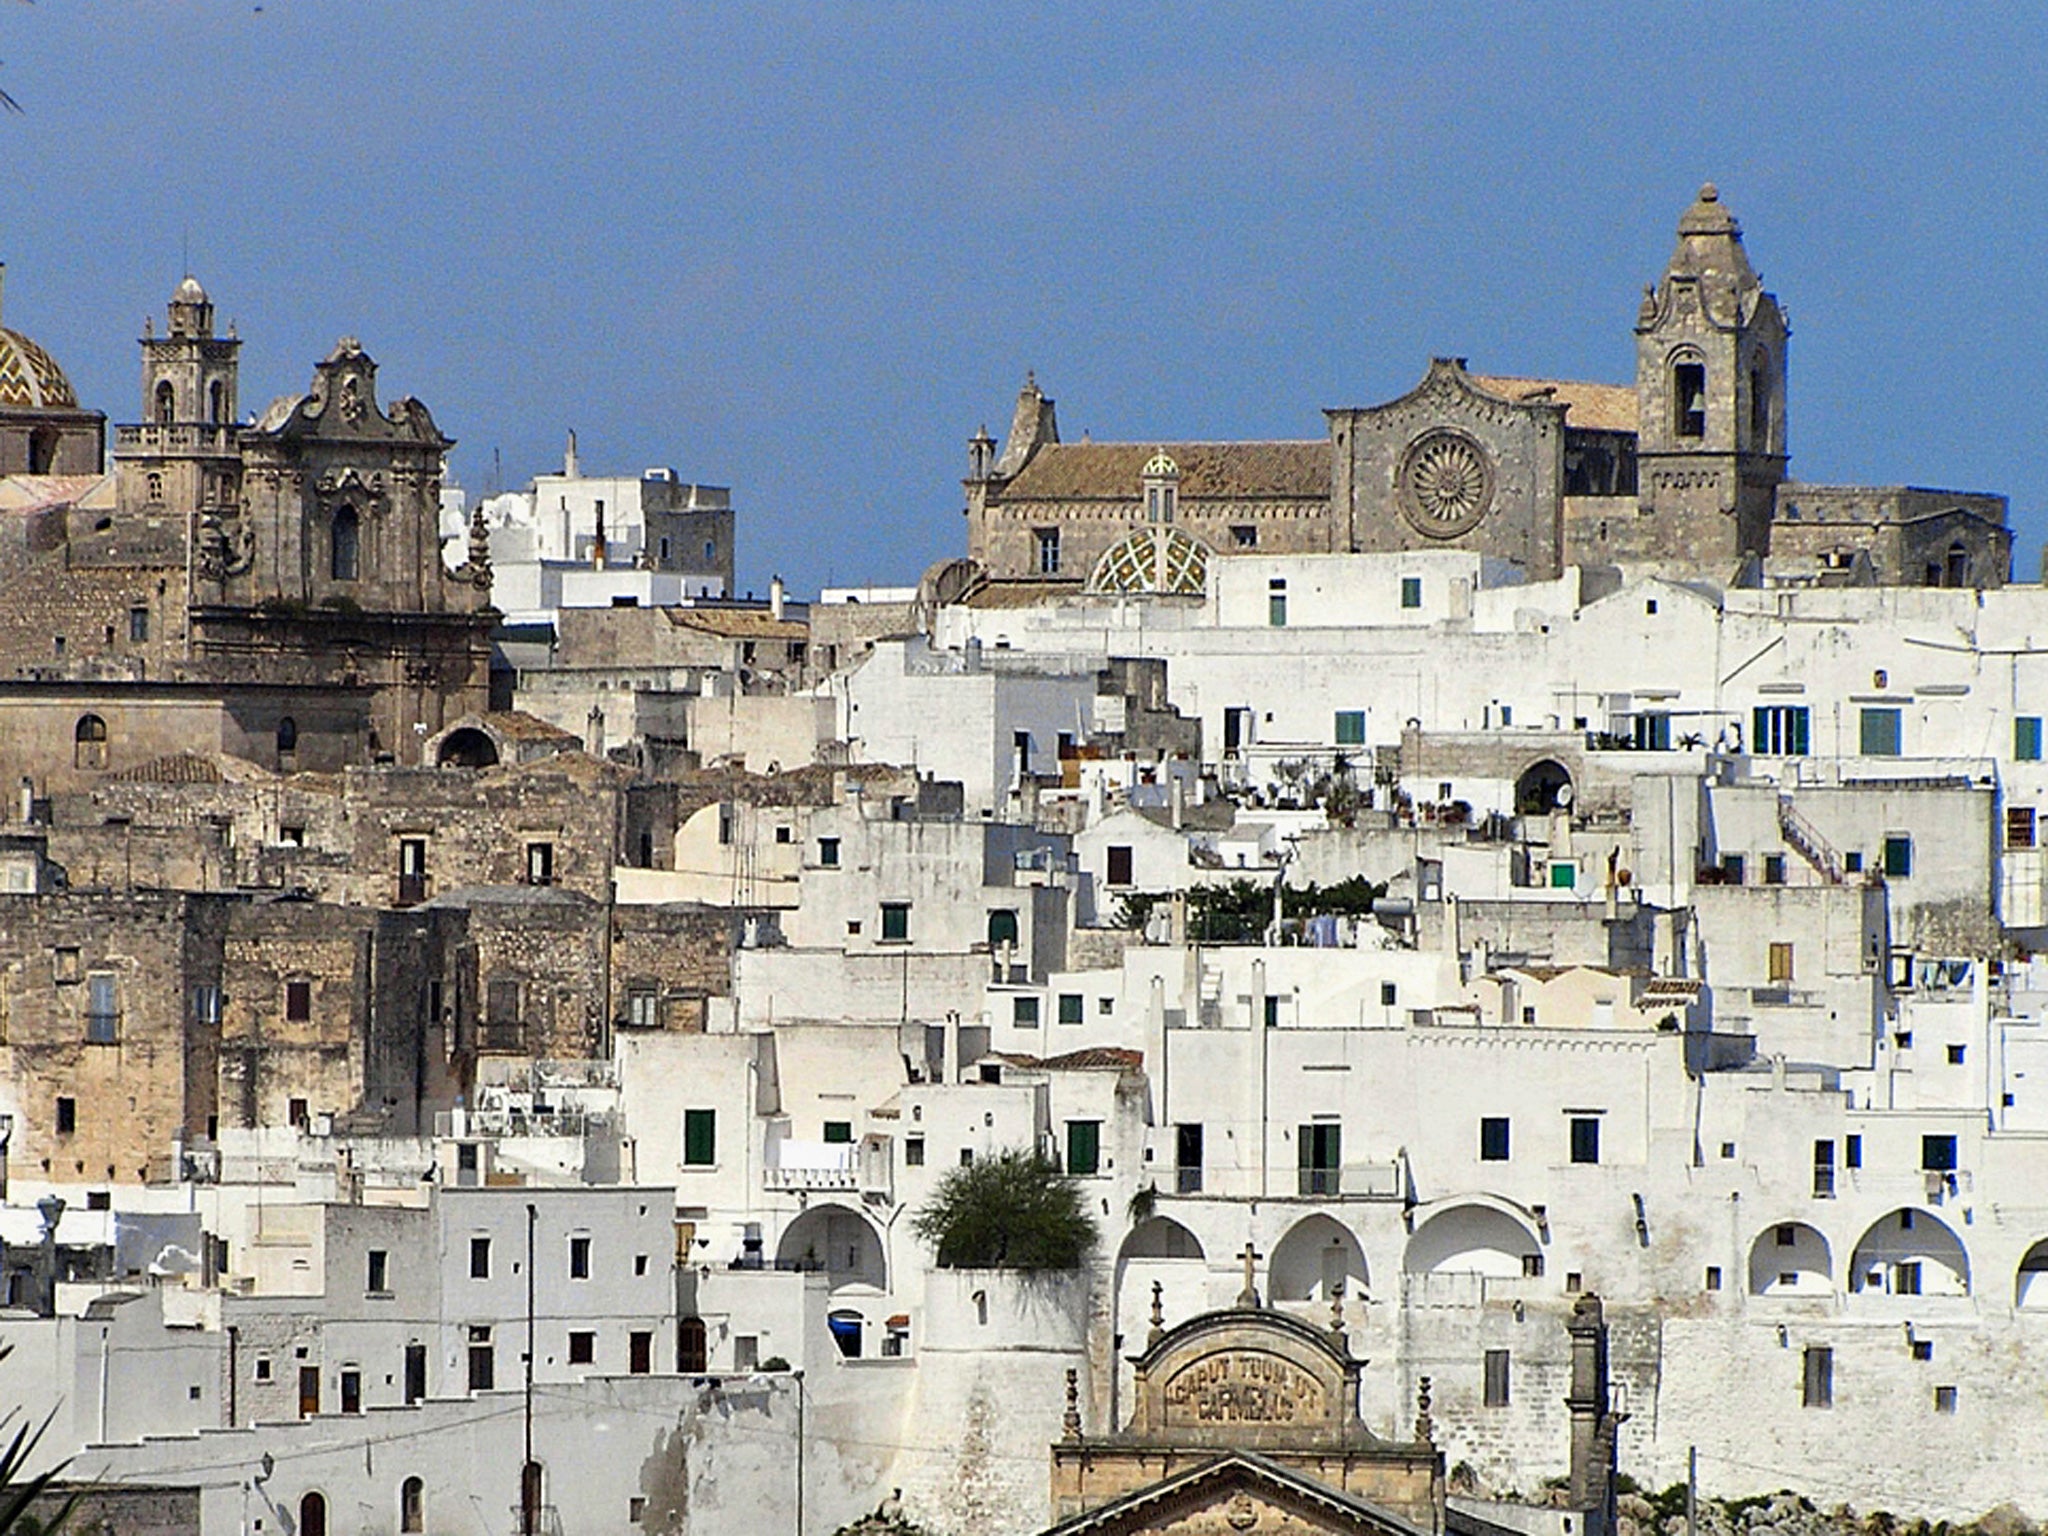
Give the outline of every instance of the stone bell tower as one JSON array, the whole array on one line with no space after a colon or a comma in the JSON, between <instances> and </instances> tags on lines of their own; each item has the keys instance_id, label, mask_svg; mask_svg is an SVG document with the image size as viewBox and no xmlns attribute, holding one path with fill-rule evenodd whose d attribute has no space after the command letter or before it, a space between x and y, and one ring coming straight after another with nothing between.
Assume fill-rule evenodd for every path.
<instances>
[{"instance_id":1,"label":"stone bell tower","mask_svg":"<svg viewBox=\"0 0 2048 1536\"><path fill-rule=\"evenodd\" d=\"M199 281L187 274L168 301L166 334L157 335L152 322L141 341L143 383L140 419L117 430L118 495L124 510L213 516L233 507L240 497L240 465L236 427L239 339L214 335L214 307Z\"/></svg>"},{"instance_id":2,"label":"stone bell tower","mask_svg":"<svg viewBox=\"0 0 2048 1536\"><path fill-rule=\"evenodd\" d=\"M1677 245L1665 274L1645 291L1636 326L1640 505L1662 524L1655 544L1670 558L1729 569L1747 554L1767 554L1775 488L1786 476L1785 392L1788 321L1775 296L1764 290L1746 255L1740 227L1709 182L1679 220Z\"/></svg>"}]
</instances>

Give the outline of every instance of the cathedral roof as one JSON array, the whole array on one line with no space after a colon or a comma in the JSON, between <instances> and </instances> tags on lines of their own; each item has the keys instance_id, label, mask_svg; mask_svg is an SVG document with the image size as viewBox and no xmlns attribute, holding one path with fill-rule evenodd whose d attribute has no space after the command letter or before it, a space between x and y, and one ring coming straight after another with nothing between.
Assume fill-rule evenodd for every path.
<instances>
[{"instance_id":1,"label":"cathedral roof","mask_svg":"<svg viewBox=\"0 0 2048 1536\"><path fill-rule=\"evenodd\" d=\"M1331 451L1327 438L1307 441L1161 442L1046 444L1039 448L1001 491L1002 500L1107 498L1135 502L1139 497L1147 463L1163 453L1179 468L1179 494L1183 502L1207 498L1328 497L1330 489Z\"/></svg>"},{"instance_id":2,"label":"cathedral roof","mask_svg":"<svg viewBox=\"0 0 2048 1536\"><path fill-rule=\"evenodd\" d=\"M45 349L29 338L16 331L0 328L0 408L76 410L78 403L72 385L60 367Z\"/></svg>"},{"instance_id":3,"label":"cathedral roof","mask_svg":"<svg viewBox=\"0 0 2048 1536\"><path fill-rule=\"evenodd\" d=\"M1490 393L1518 402L1538 400L1567 406L1566 426L1586 430L1636 432L1639 424L1638 399L1633 387L1579 381L1473 374L1470 381Z\"/></svg>"}]
</instances>

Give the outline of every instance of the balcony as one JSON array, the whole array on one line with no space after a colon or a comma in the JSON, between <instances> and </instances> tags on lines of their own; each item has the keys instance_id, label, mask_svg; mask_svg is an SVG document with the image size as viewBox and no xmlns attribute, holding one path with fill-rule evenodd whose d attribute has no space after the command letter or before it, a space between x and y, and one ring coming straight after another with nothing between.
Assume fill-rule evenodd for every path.
<instances>
[{"instance_id":1,"label":"balcony","mask_svg":"<svg viewBox=\"0 0 2048 1536\"><path fill-rule=\"evenodd\" d=\"M199 423L147 423L115 426L115 451L117 456L135 456L159 454L235 456L238 452L238 432L234 426Z\"/></svg>"}]
</instances>

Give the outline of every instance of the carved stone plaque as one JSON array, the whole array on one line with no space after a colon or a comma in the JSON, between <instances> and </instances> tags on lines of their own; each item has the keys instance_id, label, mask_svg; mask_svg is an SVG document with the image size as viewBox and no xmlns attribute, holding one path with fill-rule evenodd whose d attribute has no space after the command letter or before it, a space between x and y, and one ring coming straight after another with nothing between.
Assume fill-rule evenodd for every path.
<instances>
[{"instance_id":1,"label":"carved stone plaque","mask_svg":"<svg viewBox=\"0 0 2048 1536\"><path fill-rule=\"evenodd\" d=\"M1328 1418L1327 1390L1315 1375L1279 1355L1250 1350L1226 1350L1191 1361L1165 1383L1162 1401L1167 1425L1212 1426L1235 1424L1308 1424Z\"/></svg>"}]
</instances>

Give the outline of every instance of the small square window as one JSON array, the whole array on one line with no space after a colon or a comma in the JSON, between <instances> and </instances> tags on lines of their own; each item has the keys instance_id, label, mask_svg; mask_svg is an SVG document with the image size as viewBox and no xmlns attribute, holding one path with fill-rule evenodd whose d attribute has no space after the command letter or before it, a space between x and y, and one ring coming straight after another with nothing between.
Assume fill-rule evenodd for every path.
<instances>
[{"instance_id":1,"label":"small square window","mask_svg":"<svg viewBox=\"0 0 2048 1536\"><path fill-rule=\"evenodd\" d=\"M642 1522L644 1518L647 1500L645 1496L634 1495L629 1497L629 1523L638 1524Z\"/></svg>"},{"instance_id":2,"label":"small square window","mask_svg":"<svg viewBox=\"0 0 2048 1536\"><path fill-rule=\"evenodd\" d=\"M1582 1273L1577 1271L1569 1271L1565 1277L1564 1288L1567 1294L1577 1294L1583 1290L1583 1282Z\"/></svg>"},{"instance_id":3,"label":"small square window","mask_svg":"<svg viewBox=\"0 0 2048 1536\"><path fill-rule=\"evenodd\" d=\"M649 1271L649 1256L645 1254L635 1254L634 1259L634 1277L645 1277Z\"/></svg>"},{"instance_id":4,"label":"small square window","mask_svg":"<svg viewBox=\"0 0 2048 1536\"><path fill-rule=\"evenodd\" d=\"M470 1241L470 1255L469 1274L472 1279L486 1279L490 1278L491 1240L488 1236L473 1236Z\"/></svg>"},{"instance_id":5,"label":"small square window","mask_svg":"<svg viewBox=\"0 0 2048 1536\"><path fill-rule=\"evenodd\" d=\"M1917 1362L1926 1362L1932 1360L1934 1352L1933 1341L1915 1338L1910 1343L1910 1357Z\"/></svg>"},{"instance_id":6,"label":"small square window","mask_svg":"<svg viewBox=\"0 0 2048 1536\"><path fill-rule=\"evenodd\" d=\"M1937 1386L1934 1390L1934 1407L1938 1414L1952 1415L1957 1411L1958 1389L1953 1385Z\"/></svg>"},{"instance_id":7,"label":"small square window","mask_svg":"<svg viewBox=\"0 0 2048 1536\"><path fill-rule=\"evenodd\" d=\"M926 1143L922 1136L907 1137L904 1144L904 1159L906 1167L921 1167L925 1165Z\"/></svg>"},{"instance_id":8,"label":"small square window","mask_svg":"<svg viewBox=\"0 0 2048 1536\"><path fill-rule=\"evenodd\" d=\"M76 983L82 979L81 953L78 947L60 946L53 951L54 980L59 983Z\"/></svg>"},{"instance_id":9,"label":"small square window","mask_svg":"<svg viewBox=\"0 0 2048 1536\"><path fill-rule=\"evenodd\" d=\"M1570 1124L1570 1161L1574 1164L1598 1164L1600 1160L1600 1118L1589 1116L1572 1117Z\"/></svg>"},{"instance_id":10,"label":"small square window","mask_svg":"<svg viewBox=\"0 0 2048 1536\"><path fill-rule=\"evenodd\" d=\"M1398 995L1397 983L1392 982L1382 982L1380 988L1380 1001L1383 1006L1393 1006L1397 1003Z\"/></svg>"},{"instance_id":11,"label":"small square window","mask_svg":"<svg viewBox=\"0 0 2048 1536\"><path fill-rule=\"evenodd\" d=\"M569 1239L569 1278L577 1280L586 1280L590 1277L591 1261L591 1238L586 1235L575 1235Z\"/></svg>"},{"instance_id":12,"label":"small square window","mask_svg":"<svg viewBox=\"0 0 2048 1536\"><path fill-rule=\"evenodd\" d=\"M75 1134L77 1127L76 1099L68 1096L59 1096L56 1101L56 1135L63 1136Z\"/></svg>"},{"instance_id":13,"label":"small square window","mask_svg":"<svg viewBox=\"0 0 2048 1536\"><path fill-rule=\"evenodd\" d=\"M311 1010L312 984L308 981L299 980L287 982L285 990L285 1016L288 1021L301 1022L310 1020Z\"/></svg>"},{"instance_id":14,"label":"small square window","mask_svg":"<svg viewBox=\"0 0 2048 1536\"><path fill-rule=\"evenodd\" d=\"M838 837L821 837L818 841L818 862L821 867L830 868L839 868L841 842Z\"/></svg>"},{"instance_id":15,"label":"small square window","mask_svg":"<svg viewBox=\"0 0 2048 1536\"><path fill-rule=\"evenodd\" d=\"M568 1336L568 1363L575 1365L587 1365L595 1363L595 1332L590 1330L572 1330Z\"/></svg>"},{"instance_id":16,"label":"small square window","mask_svg":"<svg viewBox=\"0 0 2048 1536\"><path fill-rule=\"evenodd\" d=\"M1844 853L1844 866L1845 872L1853 874L1862 872L1864 865L1864 854L1859 850L1853 850Z\"/></svg>"},{"instance_id":17,"label":"small square window","mask_svg":"<svg viewBox=\"0 0 2048 1536\"><path fill-rule=\"evenodd\" d=\"M1422 578L1414 576L1401 577L1400 586L1400 605L1402 609L1409 610L1419 609L1422 605Z\"/></svg>"},{"instance_id":18,"label":"small square window","mask_svg":"<svg viewBox=\"0 0 2048 1536\"><path fill-rule=\"evenodd\" d=\"M1057 1021L1062 1025L1080 1025L1084 1018L1084 997L1080 994L1063 994L1058 995Z\"/></svg>"},{"instance_id":19,"label":"small square window","mask_svg":"<svg viewBox=\"0 0 2048 1536\"><path fill-rule=\"evenodd\" d=\"M526 846L526 884L540 886L552 885L554 879L554 845L550 842L529 842Z\"/></svg>"},{"instance_id":20,"label":"small square window","mask_svg":"<svg viewBox=\"0 0 2048 1536\"><path fill-rule=\"evenodd\" d=\"M1720 1147L1720 1156L1722 1160L1734 1160L1737 1149L1735 1142L1721 1142Z\"/></svg>"},{"instance_id":21,"label":"small square window","mask_svg":"<svg viewBox=\"0 0 2048 1536\"><path fill-rule=\"evenodd\" d=\"M1016 1027L1026 1029L1036 1029L1039 1025L1039 999L1035 996L1018 996L1013 999L1013 1022Z\"/></svg>"},{"instance_id":22,"label":"small square window","mask_svg":"<svg viewBox=\"0 0 2048 1536\"><path fill-rule=\"evenodd\" d=\"M1252 549L1258 546L1258 528L1254 525L1232 525L1231 530L1233 545L1239 549Z\"/></svg>"},{"instance_id":23,"label":"small square window","mask_svg":"<svg viewBox=\"0 0 2048 1536\"><path fill-rule=\"evenodd\" d=\"M1704 1289L1708 1291L1718 1291L1722 1289L1722 1271L1720 1266L1707 1266L1704 1278Z\"/></svg>"},{"instance_id":24,"label":"small square window","mask_svg":"<svg viewBox=\"0 0 2048 1536\"><path fill-rule=\"evenodd\" d=\"M129 609L129 640L134 643L143 643L149 639L149 611L147 607L137 606Z\"/></svg>"},{"instance_id":25,"label":"small square window","mask_svg":"<svg viewBox=\"0 0 2048 1536\"><path fill-rule=\"evenodd\" d=\"M1111 1015L1114 1010L1114 997L1105 996L1098 999L1098 1012L1102 1015Z\"/></svg>"},{"instance_id":26,"label":"small square window","mask_svg":"<svg viewBox=\"0 0 2048 1536\"><path fill-rule=\"evenodd\" d=\"M1966 1047L1962 1044L1951 1044L1946 1047L1947 1062L1952 1065L1962 1065L1965 1061Z\"/></svg>"},{"instance_id":27,"label":"small square window","mask_svg":"<svg viewBox=\"0 0 2048 1536\"><path fill-rule=\"evenodd\" d=\"M273 1379L272 1362L268 1356L257 1356L253 1362L252 1379L260 1383L267 1383Z\"/></svg>"},{"instance_id":28,"label":"small square window","mask_svg":"<svg viewBox=\"0 0 2048 1536\"><path fill-rule=\"evenodd\" d=\"M1508 1161L1510 1157L1510 1120L1506 1117L1483 1117L1480 1122L1480 1160L1485 1161Z\"/></svg>"},{"instance_id":29,"label":"small square window","mask_svg":"<svg viewBox=\"0 0 2048 1536\"><path fill-rule=\"evenodd\" d=\"M1912 876L1913 848L1911 836L1904 834L1891 834L1886 836L1883 846L1883 872L1887 878L1904 878Z\"/></svg>"},{"instance_id":30,"label":"small square window","mask_svg":"<svg viewBox=\"0 0 2048 1536\"><path fill-rule=\"evenodd\" d=\"M880 937L883 942L907 942L909 938L909 923L911 908L909 903L882 903L881 908L881 928Z\"/></svg>"},{"instance_id":31,"label":"small square window","mask_svg":"<svg viewBox=\"0 0 2048 1536\"><path fill-rule=\"evenodd\" d=\"M367 1257L366 1290L372 1295L389 1293L388 1250L369 1250Z\"/></svg>"}]
</instances>

